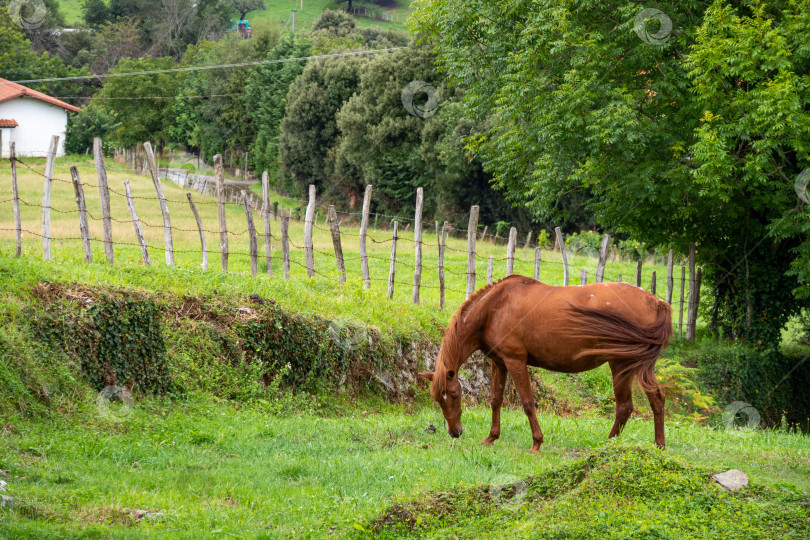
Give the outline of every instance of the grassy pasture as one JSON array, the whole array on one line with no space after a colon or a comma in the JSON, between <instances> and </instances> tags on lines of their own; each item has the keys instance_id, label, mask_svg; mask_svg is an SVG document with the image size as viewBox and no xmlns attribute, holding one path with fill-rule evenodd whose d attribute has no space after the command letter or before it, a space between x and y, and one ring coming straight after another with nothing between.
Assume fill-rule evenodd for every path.
<instances>
[{"instance_id":1,"label":"grassy pasture","mask_svg":"<svg viewBox=\"0 0 810 540\"><path fill-rule=\"evenodd\" d=\"M247 18L253 28L273 27L279 28L287 22L291 15L291 10L296 8L296 29L310 30L314 22L321 13L326 10L345 10L348 4L345 0L339 3L334 0L304 0L302 4L301 0L265 0L266 10L258 10L248 13ZM390 2L396 5L392 8L383 8L379 5L369 1L353 1L353 8L366 7L375 11L395 11L402 17L396 22L377 21L361 16L356 17L357 25L365 27L376 26L406 31L404 20L410 12L410 1ZM239 17L238 12L233 18Z\"/></svg>"},{"instance_id":2,"label":"grassy pasture","mask_svg":"<svg viewBox=\"0 0 810 540\"><path fill-rule=\"evenodd\" d=\"M0 467L18 504L9 511L0 510L0 531L10 538L133 538L149 536L164 538L304 538L369 536L375 522L391 504L408 500L424 501L436 491L460 495L467 490L512 482L572 464L593 449L616 446L605 439L613 419L588 414L564 417L541 413L539 420L547 437L540 456L529 454L530 435L523 411L505 410L502 437L492 448L478 445L488 431L490 413L484 406L464 410L465 434L457 441L447 437L438 408L417 406L410 410L373 403L339 403L336 414L312 413L279 417L266 415L261 409L193 401L165 407L150 401L137 404L133 413L123 423L111 423L95 415L82 422L23 423L6 429L0 439ZM810 441L806 436L773 432L726 432L672 419L667 422L668 446L661 459L680 458L714 473L737 467L747 473L756 487L790 483L805 491L810 487ZM463 518L469 525L438 522L420 529L419 536L443 538L510 535L534 538L552 523L537 523L537 515L555 501L528 501L518 510L492 510ZM606 521L619 520L633 507L640 531L648 518L640 497L602 493L598 505L580 508L574 500L565 513L573 528L584 511ZM668 534L677 534L680 522L686 531L697 520L738 519L717 509L708 517L704 508L674 507L663 513ZM633 418L620 438L620 444L647 448L652 438L652 422ZM678 477L654 465L643 473L656 480L651 497L665 499L677 493ZM750 537L763 537L761 530L808 531L807 519L776 528L762 522ZM637 538L696 538L688 533L672 536L641 535ZM621 473L630 483L638 472L630 466ZM152 517L137 518L136 509L159 513ZM767 497L758 505L767 508Z\"/></svg>"},{"instance_id":3,"label":"grassy pasture","mask_svg":"<svg viewBox=\"0 0 810 540\"><path fill-rule=\"evenodd\" d=\"M347 2L336 2L332 0L305 0L302 5L301 0L265 0L266 9L249 12L247 17L252 27L257 28L274 27L279 28L285 24L290 17L292 9L296 9L296 25L298 29L309 30L317 17L325 10L330 9L334 10L346 8ZM82 12L82 0L59 0L59 7L68 25L75 25L81 22ZM402 30L407 30L402 20L397 22L374 21L364 17L357 17L357 23L361 26L377 26ZM410 12L409 1L400 0L394 9L404 18ZM380 10L380 6L372 2L354 1L353 7L367 7ZM233 13L234 20L238 19L239 13Z\"/></svg>"},{"instance_id":4,"label":"grassy pasture","mask_svg":"<svg viewBox=\"0 0 810 540\"><path fill-rule=\"evenodd\" d=\"M59 11L63 14L66 24L70 26L78 24L82 19L82 6L83 2L80 0L59 0Z\"/></svg>"},{"instance_id":5,"label":"grassy pasture","mask_svg":"<svg viewBox=\"0 0 810 540\"><path fill-rule=\"evenodd\" d=\"M808 507L810 440L806 435L776 431L728 431L671 415L667 420L667 450L639 462L624 450L649 449L653 430L645 401L636 400L641 413L632 417L618 445L605 439L613 421L609 372L603 369L572 375L543 372L539 420L547 440L539 457L529 453L530 433L522 410L506 408L502 417L502 439L492 448L477 445L488 433L491 412L484 405L464 408L464 436L456 441L447 437L441 412L420 393L413 403L393 405L369 396L325 395L316 398L269 390L265 398L242 404L196 394L173 400L138 396L133 413L118 423L99 415L91 388L75 392L75 399L53 398L57 413L45 419L0 418L0 473L14 504L0 510L0 538L248 538L520 536L610 537L581 535L582 527L601 522L618 537L649 538L699 538L695 530L719 531L751 524L750 537L803 537L810 526L795 510ZM244 208L227 205L232 255L229 275L220 272L216 232L205 234L211 251L208 272L200 270L199 237L182 188L163 182L175 230L176 268L165 267L160 213L150 179L109 161L110 188L123 193L122 181L131 181L137 209L151 246L152 268L142 265L132 226L123 196L112 193L116 265L104 262L100 221L91 221L94 263L84 264L79 235L72 185L55 180L52 202L53 262L41 261L41 239L26 232L23 259L14 259L10 181L0 182L0 316L9 321L21 315L28 302L25 291L41 281L130 288L189 296L258 294L291 311L360 320L384 331L439 339L439 328L464 298L466 237L451 238L446 257L448 290L446 311L439 311L436 289L423 288L421 306L412 305L413 233L403 231L398 250L397 287L393 300L386 299L390 231L373 228L369 234L382 243L369 242L372 289L362 289L355 227L343 227L348 283L340 286L331 256L331 237L321 221L315 234L316 268L326 276L306 277L303 250L294 249L291 281L281 275L279 242L273 239L275 275L250 278ZM614 466L606 465L571 493L528 498L502 509L479 498L501 485L576 465L594 449L618 453ZM20 168L20 192L24 230L40 232L44 160L25 159L36 171ZM74 156L58 161L54 177L69 180L69 164L79 165L90 215L101 215L91 160ZM708 483L708 473L738 468L750 476L753 487L741 495L724 496ZM423 284L437 286L435 231L425 234ZM559 255L544 248L540 279L556 285L563 281ZM486 257L504 258L506 246L478 242L478 287L485 284ZM194 193L206 230L217 231L217 211L211 197ZM400 506L421 520L414 528L379 527ZM648 491L613 494L621 482L632 484L638 474L654 482ZM634 276L635 263L608 263L607 277ZM587 268L592 281L596 260L578 256L573 259L572 282L578 283L579 267ZM532 275L533 253L519 250L515 271ZM419 509L419 501L446 500L442 493L457 496L449 505ZM291 243L303 246L303 223L291 222ZM677 472L667 468L672 457L699 469ZM654 268L662 280L666 268L645 265L645 284ZM495 278L505 274L505 262L496 262ZM0 164L0 177L9 179L9 164ZM273 196L288 208L291 201Z\"/></svg>"},{"instance_id":6,"label":"grassy pasture","mask_svg":"<svg viewBox=\"0 0 810 540\"><path fill-rule=\"evenodd\" d=\"M383 329L409 334L426 333L436 335L435 323L446 324L451 314L465 298L467 255L466 232L457 232L449 238L445 255L446 311L439 311L438 252L434 225L426 222L423 237L423 260L421 305L412 304L414 253L413 231L401 230L410 221L402 221L397 249L396 287L393 299L387 299L391 243L391 231L371 228L368 244L371 290L363 291L359 254L358 228L344 225L341 230L347 277L346 286L339 285L330 232L323 222L327 209L318 206L318 223L314 232L315 266L319 273L311 281L306 277L303 222L290 221L291 281L284 281L281 259L280 222L272 221L273 276L266 275L263 253L264 237L258 236L260 259L259 276L250 278L249 246L244 208L231 203L226 207L229 236L229 275L222 274L220 264L217 208L214 197L193 193L203 223L209 254L208 271L200 271L201 251L197 228L183 189L166 180L162 181L172 220L176 268L166 268L161 214L149 175L137 175L120 164L108 161L108 183L111 189L112 224L116 263L112 268L106 264L103 250L101 213L95 168L89 158L75 156L57 160L53 182L51 228L53 262L41 267L41 273L53 272L63 280L88 284L103 283L201 295L215 291L246 296L253 293L276 299L282 307L329 317L352 317ZM42 260L41 231L44 159L25 158L34 171L19 165L18 180L21 203L22 228L37 234L23 233L23 257ZM0 163L0 202L0 252L8 257L14 254L14 240L9 163ZM89 213L94 263L85 265L79 236L78 215L68 166L78 165ZM506 245L478 241L477 246L476 288L486 285L487 257L494 256L494 279L506 274ZM123 193L123 181L130 181L135 207L149 245L152 267L144 267ZM543 248L540 279L548 284L562 285L563 273L560 253ZM579 283L580 268L587 269L589 282L593 282L597 262L594 257L574 256L571 261L570 283ZM605 281L614 281L620 273L627 282L635 277L635 262L607 263ZM533 249L517 249L514 272L533 276L534 258ZM652 272L657 270L659 298L665 296L665 266L644 265L643 282L648 288ZM263 233L262 217L255 211L254 219L258 233ZM288 209L292 202L277 195L273 197Z\"/></svg>"}]
</instances>

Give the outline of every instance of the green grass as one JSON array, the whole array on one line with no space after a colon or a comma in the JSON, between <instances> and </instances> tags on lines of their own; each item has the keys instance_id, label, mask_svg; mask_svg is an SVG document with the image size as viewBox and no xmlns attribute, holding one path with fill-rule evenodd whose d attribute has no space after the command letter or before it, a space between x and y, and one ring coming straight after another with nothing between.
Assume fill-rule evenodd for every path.
<instances>
[{"instance_id":1,"label":"green grass","mask_svg":"<svg viewBox=\"0 0 810 540\"><path fill-rule=\"evenodd\" d=\"M699 537L695 523L704 523L707 507L686 502L695 499L718 506L714 515L736 527L757 517L732 522L733 511L760 511L765 518L753 524L764 537L805 534L807 522L774 524L775 508L784 507L784 518L794 516L797 505L807 506L807 496L781 489L782 482L810 489L810 438L776 431L738 432L706 427L672 414L667 421L667 449L663 454L641 451L639 459L602 468L587 480L513 509L493 508L483 496L493 486L529 477L540 478L554 470L577 471L584 453L598 449L623 459L652 442L652 426L644 400L636 400L641 413L630 420L618 447L604 439L613 421L610 382L606 367L576 376L540 372L539 419L546 438L541 457L529 454L530 433L522 410L504 410L502 438L492 449L477 444L489 431L490 409L477 405L464 410L465 435L456 441L445 435L442 413L419 392L415 401L394 406L377 398L348 395L292 395L274 388L247 403L222 400L202 389L180 400L137 397L135 412L121 423L110 422L96 410L95 395L72 366L29 363L34 347L23 365L29 388L33 380L75 389L37 388L53 414L28 416L22 403L16 414L0 419L0 472L15 505L0 511L0 538L135 538L149 535L172 538L231 536L243 538L350 537L374 530L385 537L401 535L397 527L373 528L394 504L408 505L417 500L434 500L441 491L462 495L462 507L449 505L446 522L433 508L417 508L424 524L411 531L426 536L536 535L551 523L560 537L579 537L600 532L589 524L613 523L639 538ZM411 304L412 233L401 233L397 292L392 300L386 298L390 233L372 228L371 235L381 243L370 243L372 288L363 291L357 256L357 228L343 227L349 281L341 286L331 265L331 237L321 223L315 233L316 267L326 275L308 279L302 266L294 265L290 282L281 277L277 256L274 276L249 277L244 209L232 204L227 209L233 254L229 274L219 272L216 233L207 234L211 255L208 271L199 270L199 238L182 189L164 181L175 231L176 268L165 267L160 249L163 240L161 227L146 227L153 258L152 268L142 265L134 237L123 197L112 193L116 265L106 265L100 243L94 240L94 263L82 263L77 221L72 185L55 180L53 196L53 261L43 261L38 237L26 233L23 258L13 258L13 231L0 230L0 313L5 321L3 339L28 347L19 319L31 303L31 287L42 282L144 290L157 295L245 297L254 292L293 312L360 319L386 332L438 340L439 328L462 301L467 241L460 235L451 239L447 254L448 306L440 313L435 289L424 289L420 306ZM109 185L118 192L125 178L133 184L136 208L144 224L157 225L162 221L150 179L109 162ZM20 168L20 188L24 229L36 232L41 225L42 176ZM749 474L755 490L733 500L712 492L703 469L716 472L737 468ZM437 285L435 236L426 233L423 284ZM67 164L78 164L84 183L96 183L89 159L72 157L57 163L55 178L69 179ZM541 279L557 285L563 279L559 255L544 249ZM216 207L209 198L194 194L207 229L217 230ZM505 245L478 243L479 268L485 268L487 256L504 257ZM606 277L634 275L634 263L609 263ZM100 214L97 188L85 185L88 211ZM641 472L656 490L639 494L629 487ZM582 265L592 277L596 260L576 256L572 279ZM534 263L519 250L516 271L531 274ZM303 223L291 223L292 243L303 245ZM11 228L11 204L3 203L1 229ZM669 458L683 458L689 465L672 476ZM2 183L0 200L10 199L10 184ZM93 238L101 237L99 222L90 225ZM42 160L24 159L41 172ZM503 262L497 263L495 277L504 276ZM294 261L303 262L303 252L294 248ZM174 350L195 344L168 343ZM8 177L8 164L2 164L0 176ZM627 522L628 509L640 522ZM653 268L645 264L645 284ZM681 485L676 497L666 490ZM477 285L486 283L479 271Z\"/></svg>"},{"instance_id":2,"label":"green grass","mask_svg":"<svg viewBox=\"0 0 810 540\"><path fill-rule=\"evenodd\" d=\"M136 175L118 163L108 162L109 187L119 193L111 193L112 223L116 262L112 268L104 262L100 205L95 170L89 158L74 156L57 160L52 193L52 262L42 261L41 233L43 176L20 165L18 170L21 201L22 228L31 233L24 233L23 260L13 261L14 244L10 181L0 184L0 200L6 201L0 210L0 255L8 269L33 282L50 277L60 281L90 285L103 284L177 294L207 295L214 293L246 296L253 293L276 299L282 308L329 317L341 316L356 318L385 332L438 337L437 324L446 325L452 313L465 299L467 256L466 232L458 231L449 238L445 255L446 310L439 311L438 253L434 228L428 221L423 236L423 263L421 301L419 307L412 304L414 256L413 230L399 232L395 297L387 299L391 243L391 231L370 227L368 248L371 283L370 291L363 290L356 214L341 214L340 219L352 219L340 228L348 282L340 285L329 228L324 224L325 208L318 207L314 240L316 276L311 280L306 277L303 222L290 222L291 280L285 281L282 268L279 221L272 221L273 276L267 276L263 253L263 236L258 238L260 261L259 276L251 278L246 219L243 206L228 204L226 211L230 240L229 275L220 272L217 207L214 198L193 194L204 226L209 254L208 271L200 270L201 254L198 232L183 189L166 180L163 184L174 229L175 268L166 267L161 213L149 175ZM77 164L83 182L90 222L94 263L84 264L73 190L68 165ZM486 241L477 243L476 289L486 285L487 258L494 257L494 280L506 275L506 246ZM150 250L152 267L144 267L123 193L123 180L130 180L136 207ZM562 285L563 273L560 253L547 248L542 251L540 279L547 284ZM597 261L591 257L575 256L571 258L570 283L579 283L580 269L585 268L592 284ZM635 262L609 262L605 271L605 281L614 281L620 273L625 281L635 275ZM535 258L532 250L517 249L514 272L533 276ZM653 270L658 274L657 296L664 297L666 267L644 264L642 284L649 284ZM28 158L23 160L40 173L44 170L44 160ZM9 163L0 163L0 177L10 177ZM285 208L302 204L274 195ZM258 231L264 232L260 214L253 214ZM406 216L401 225L411 222Z\"/></svg>"},{"instance_id":3,"label":"green grass","mask_svg":"<svg viewBox=\"0 0 810 540\"><path fill-rule=\"evenodd\" d=\"M266 10L249 12L247 17L252 27L259 29L267 27L274 27L279 28L287 22L291 15L291 10L296 8L296 29L310 30L314 22L324 10L345 10L348 5L346 1L338 2L331 0L304 0L303 11L300 6L300 0L265 0ZM410 13L410 1L399 0L396 9L383 8L372 2L356 1L352 3L354 8L366 7L375 11L395 12L400 16L397 22L376 21L365 17L359 16L355 19L359 26L376 26L404 31L407 29L404 23ZM234 17L238 17L238 12Z\"/></svg>"},{"instance_id":4,"label":"green grass","mask_svg":"<svg viewBox=\"0 0 810 540\"><path fill-rule=\"evenodd\" d=\"M259 29L267 27L279 28L285 24L290 17L292 9L296 9L296 29L310 30L314 21L325 10L330 9L334 10L346 8L347 2L336 2L332 0L304 0L303 11L300 6L300 0L265 0L266 9L248 13L247 18L253 28ZM400 16L397 22L375 21L366 17L356 17L359 26L376 26L406 31L404 21L410 13L410 0L400 0L395 10ZM82 17L82 0L59 0L60 9L68 25L74 25L80 22ZM353 7L367 7L376 11L393 11L390 9L383 9L372 2L354 1ZM239 14L234 12L233 19L237 19Z\"/></svg>"},{"instance_id":5,"label":"green grass","mask_svg":"<svg viewBox=\"0 0 810 540\"><path fill-rule=\"evenodd\" d=\"M604 439L613 420L599 416L563 417L541 414L539 418L547 439L540 456L529 454L530 434L522 410L505 410L502 439L492 448L476 444L488 433L490 410L478 406L464 411L465 435L456 441L445 434L441 414L434 406L404 408L369 402L353 403L344 398L332 402L332 414L322 412L271 416L261 409L194 400L164 407L153 401L140 402L124 423L112 423L93 413L91 402L82 421L22 422L5 428L0 439L0 466L16 504L12 510L0 510L0 531L13 538L131 538L153 535L170 538L231 537L249 538L346 537L370 527L392 505L439 491L457 493L539 475L577 462L586 451L615 446ZM734 467L747 473L755 487L791 483L806 491L810 486L810 440L805 436L770 432L738 433L699 427L693 423L669 420L666 459L675 457L715 473ZM489 535L510 534L534 535L553 525L557 531L580 530L582 515L600 516L603 521L619 520L631 508L635 521L664 516L668 522L705 519L705 507L657 505L654 510L643 506L645 500L626 487L627 494L593 490L582 509L575 496L561 510L567 521L541 522L551 511L528 507L514 513L495 508L481 513L469 526L441 527L441 523L422 532L436 537ZM642 465L653 490L667 501L675 478L654 463L613 466L610 481L632 486ZM632 449L652 441L652 422L633 418L619 440ZM156 519L133 520L133 510L161 512ZM678 495L704 492L691 484ZM432 424L439 429L434 433L425 430Z\"/></svg>"},{"instance_id":6,"label":"green grass","mask_svg":"<svg viewBox=\"0 0 810 540\"><path fill-rule=\"evenodd\" d=\"M65 21L68 26L73 26L82 21L82 0L59 0L59 11L63 14Z\"/></svg>"}]
</instances>

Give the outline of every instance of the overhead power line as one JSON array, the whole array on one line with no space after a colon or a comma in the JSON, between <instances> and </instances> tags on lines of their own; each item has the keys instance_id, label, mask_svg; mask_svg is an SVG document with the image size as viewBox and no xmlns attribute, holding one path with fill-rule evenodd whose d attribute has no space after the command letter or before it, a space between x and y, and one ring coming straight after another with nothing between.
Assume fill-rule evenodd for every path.
<instances>
[{"instance_id":1,"label":"overhead power line","mask_svg":"<svg viewBox=\"0 0 810 540\"><path fill-rule=\"evenodd\" d=\"M341 57L366 55L390 52L407 49L409 47L390 47L390 48L343 52L320 55L249 62L175 68L160 70L153 70L119 73L110 73L94 75L19 80L10 82L21 84L26 83L55 82L60 81L106 79L106 78L157 74L166 73L175 73L219 69L266 65Z\"/></svg>"}]
</instances>

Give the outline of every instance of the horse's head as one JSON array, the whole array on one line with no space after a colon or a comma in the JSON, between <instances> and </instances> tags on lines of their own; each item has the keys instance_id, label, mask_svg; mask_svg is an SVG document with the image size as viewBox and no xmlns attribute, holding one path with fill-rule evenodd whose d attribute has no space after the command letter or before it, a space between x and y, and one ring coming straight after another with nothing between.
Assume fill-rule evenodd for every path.
<instances>
[{"instance_id":1,"label":"horse's head","mask_svg":"<svg viewBox=\"0 0 810 540\"><path fill-rule=\"evenodd\" d=\"M443 381L437 380L433 373L418 373L419 376L432 382L431 385L431 394L441 407L444 416L446 420L450 436L456 438L460 436L463 432L463 428L461 422L461 397L462 399L461 387L456 372L452 370L448 370Z\"/></svg>"}]
</instances>

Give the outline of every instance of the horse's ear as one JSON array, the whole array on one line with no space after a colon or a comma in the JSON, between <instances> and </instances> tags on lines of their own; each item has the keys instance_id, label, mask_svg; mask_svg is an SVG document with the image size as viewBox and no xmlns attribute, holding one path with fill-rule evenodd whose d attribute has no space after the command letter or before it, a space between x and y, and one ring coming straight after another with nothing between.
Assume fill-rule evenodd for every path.
<instances>
[{"instance_id":1,"label":"horse's ear","mask_svg":"<svg viewBox=\"0 0 810 540\"><path fill-rule=\"evenodd\" d=\"M433 379L433 375L435 375L431 372L420 372L419 371L418 376L427 380L432 381Z\"/></svg>"},{"instance_id":2,"label":"horse's ear","mask_svg":"<svg viewBox=\"0 0 810 540\"><path fill-rule=\"evenodd\" d=\"M447 373L447 379L452 379L455 375L455 371L451 370L450 369Z\"/></svg>"}]
</instances>

